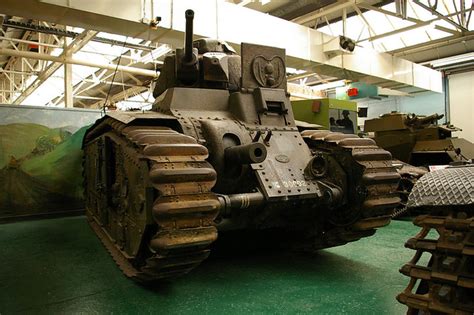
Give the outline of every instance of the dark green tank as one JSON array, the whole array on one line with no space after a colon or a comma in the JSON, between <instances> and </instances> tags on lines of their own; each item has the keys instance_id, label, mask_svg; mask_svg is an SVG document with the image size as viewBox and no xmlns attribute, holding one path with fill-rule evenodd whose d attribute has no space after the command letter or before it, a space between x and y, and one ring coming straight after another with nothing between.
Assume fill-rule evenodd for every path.
<instances>
[{"instance_id":1,"label":"dark green tank","mask_svg":"<svg viewBox=\"0 0 474 315\"><path fill-rule=\"evenodd\" d=\"M366 120L364 127L364 132L374 132L374 139L379 146L391 152L394 158L415 166L442 165L457 161L465 161L474 158L474 144L465 139L453 137L452 133L461 129L448 124L444 124L440 125L436 122L445 116L436 114L425 116L393 112L374 119Z\"/></svg>"},{"instance_id":2,"label":"dark green tank","mask_svg":"<svg viewBox=\"0 0 474 315\"><path fill-rule=\"evenodd\" d=\"M193 11L187 10L185 49L178 49L166 57L154 90L155 102L150 112L111 112L90 127L84 138L84 176L87 219L126 276L142 282L178 276L187 273L208 257L211 244L222 234L232 230L244 236L251 231L278 230L288 245L308 249L315 249L341 245L374 234L375 229L388 224L393 209L400 202L396 190L400 176L392 165L390 153L376 146L373 140L346 134L314 130L298 131L293 115L286 84L285 50L276 48L242 43L240 56L225 42L208 39L192 40Z\"/></svg>"}]
</instances>

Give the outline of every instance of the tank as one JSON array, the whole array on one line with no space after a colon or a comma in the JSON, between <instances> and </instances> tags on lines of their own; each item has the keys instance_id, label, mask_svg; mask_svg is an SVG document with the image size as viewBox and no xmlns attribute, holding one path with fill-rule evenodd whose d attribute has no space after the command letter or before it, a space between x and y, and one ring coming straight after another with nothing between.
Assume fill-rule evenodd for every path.
<instances>
[{"instance_id":1,"label":"tank","mask_svg":"<svg viewBox=\"0 0 474 315\"><path fill-rule=\"evenodd\" d=\"M374 139L379 146L391 152L394 158L415 166L446 165L452 162L470 160L474 158L474 144L465 139L452 137L452 133L461 129L448 124L438 125L437 122L445 115L434 114L426 116L393 112L374 119L366 120L364 126L364 132L374 132Z\"/></svg>"},{"instance_id":2,"label":"tank","mask_svg":"<svg viewBox=\"0 0 474 315\"><path fill-rule=\"evenodd\" d=\"M342 245L374 234L377 228L389 224L391 214L400 200L396 191L400 176L392 165L390 153L376 146L372 139L361 139L354 135L309 129L299 132L294 119L286 85L285 50L277 48L241 43L241 57L225 42L209 39L192 40L193 11L186 10L185 46L166 56L154 90L155 101L150 112L110 112L88 129L83 140L85 200L87 218L91 226L126 276L141 282L152 281L184 275L208 257L213 241L226 233L239 233L243 236L254 231L277 230L287 246L310 250Z\"/></svg>"},{"instance_id":3,"label":"tank","mask_svg":"<svg viewBox=\"0 0 474 315\"><path fill-rule=\"evenodd\" d=\"M416 183L408 199L407 207L426 214L415 217L414 224L420 227L420 232L406 242L405 247L415 251L413 258L400 269L401 273L410 278L409 284L404 291L397 296L398 301L408 306L408 314L474 314L474 165L470 164L462 166L454 166L428 173L420 178Z\"/></svg>"}]
</instances>

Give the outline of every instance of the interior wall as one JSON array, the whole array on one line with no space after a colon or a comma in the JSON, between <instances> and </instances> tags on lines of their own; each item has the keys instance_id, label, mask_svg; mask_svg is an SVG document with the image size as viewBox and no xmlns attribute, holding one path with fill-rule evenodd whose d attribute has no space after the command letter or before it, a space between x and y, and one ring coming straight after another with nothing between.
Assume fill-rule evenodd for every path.
<instances>
[{"instance_id":1,"label":"interior wall","mask_svg":"<svg viewBox=\"0 0 474 315\"><path fill-rule=\"evenodd\" d=\"M14 218L27 216L50 215L55 213L72 212L83 208L82 163L82 138L88 126L101 116L101 112L97 110L69 109L40 106L12 105L0 105L0 221Z\"/></svg>"},{"instance_id":2,"label":"interior wall","mask_svg":"<svg viewBox=\"0 0 474 315\"><path fill-rule=\"evenodd\" d=\"M420 115L430 115L435 113L440 114L446 114L445 99L444 93L426 92L416 94L414 97L400 97L400 111L406 113L414 113Z\"/></svg>"},{"instance_id":3,"label":"interior wall","mask_svg":"<svg viewBox=\"0 0 474 315\"><path fill-rule=\"evenodd\" d=\"M404 113L414 113L420 115L430 115L436 113L441 114L445 114L446 110L445 101L445 96L443 93L427 92L415 94L415 96L395 96L386 98L379 100L362 100L357 102L359 107L368 107L368 118L358 118L358 125L363 126L366 119L376 118L383 114L388 113L392 111L396 111ZM439 121L441 122L445 122L445 118Z\"/></svg>"},{"instance_id":4,"label":"interior wall","mask_svg":"<svg viewBox=\"0 0 474 315\"><path fill-rule=\"evenodd\" d=\"M474 143L474 72L464 72L466 73L453 74L448 77L449 85L449 97L450 119L452 124L462 129L462 131L456 133L457 136L464 138Z\"/></svg>"}]
</instances>

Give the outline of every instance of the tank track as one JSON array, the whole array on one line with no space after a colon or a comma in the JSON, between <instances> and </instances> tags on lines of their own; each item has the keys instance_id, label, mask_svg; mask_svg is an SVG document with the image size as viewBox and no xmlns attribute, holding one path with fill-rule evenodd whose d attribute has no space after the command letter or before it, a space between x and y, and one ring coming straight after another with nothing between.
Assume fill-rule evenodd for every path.
<instances>
[{"instance_id":1,"label":"tank track","mask_svg":"<svg viewBox=\"0 0 474 315\"><path fill-rule=\"evenodd\" d=\"M463 206L457 209L453 207L435 215L421 215L414 220L414 224L422 228L417 235L406 242L405 246L416 251L414 257L400 269L401 273L411 278L406 289L396 297L398 301L408 306L408 314L474 314L474 219L472 206ZM421 258L425 253L431 254L431 258L428 263L423 262ZM434 230L438 233L438 238L434 239L429 233Z\"/></svg>"},{"instance_id":2,"label":"tank track","mask_svg":"<svg viewBox=\"0 0 474 315\"><path fill-rule=\"evenodd\" d=\"M341 212L341 217L352 217L351 221L344 224L334 224L322 235L316 236L313 243L314 249L319 249L343 245L349 242L356 241L363 237L371 236L375 233L375 229L388 225L391 220L391 215L400 202L397 188L400 176L392 164L391 153L377 146L373 139L361 138L356 135L346 134L322 130L307 130L302 132L303 137L314 155L320 152L329 152L341 156L339 160L348 176L348 180L353 182L347 186L353 190L349 192L352 197L351 205L345 205L346 209ZM360 170L355 173L355 169Z\"/></svg>"},{"instance_id":3,"label":"tank track","mask_svg":"<svg viewBox=\"0 0 474 315\"><path fill-rule=\"evenodd\" d=\"M211 190L216 180L216 172L206 160L209 152L193 138L177 132L169 128L153 126L129 126L110 118L104 118L86 137L85 143L107 132L119 143L126 157L136 161L146 161L148 166L148 183L154 190L153 194L156 198L153 202L152 215L158 229L150 238L146 249L140 249L141 252L146 251L148 256L141 264L126 255L109 236L106 230L100 226L100 222L91 211L87 211L89 223L110 253L117 264L126 276L140 282L146 282L183 275L199 265L210 253L209 246L217 237L217 230L213 223L220 205L217 197Z\"/></svg>"},{"instance_id":4,"label":"tank track","mask_svg":"<svg viewBox=\"0 0 474 315\"><path fill-rule=\"evenodd\" d=\"M409 196L413 188L418 180L424 175L429 172L427 169L420 167L413 166L398 160L393 160L394 164L401 165L401 168L398 168L398 171L401 177L398 189L401 198L401 202L394 213L392 215L392 219L400 218L406 216L413 215L412 210L407 207Z\"/></svg>"},{"instance_id":5,"label":"tank track","mask_svg":"<svg viewBox=\"0 0 474 315\"><path fill-rule=\"evenodd\" d=\"M392 219L396 219L405 216L409 214L409 211L407 207L408 197L412 189L416 182L417 178L415 178L409 175L405 174L401 174L401 178L400 183L398 189L398 191L400 195L401 201L399 205L393 213L392 215Z\"/></svg>"}]
</instances>

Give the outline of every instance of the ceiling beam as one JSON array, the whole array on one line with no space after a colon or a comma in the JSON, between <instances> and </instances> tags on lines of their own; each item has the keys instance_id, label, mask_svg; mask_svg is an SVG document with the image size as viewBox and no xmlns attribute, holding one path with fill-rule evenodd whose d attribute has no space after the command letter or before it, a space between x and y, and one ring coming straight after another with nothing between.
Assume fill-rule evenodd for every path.
<instances>
[{"instance_id":1,"label":"ceiling beam","mask_svg":"<svg viewBox=\"0 0 474 315\"><path fill-rule=\"evenodd\" d=\"M474 32L469 32L464 34L464 36L460 35L454 35L444 38L437 39L427 43L421 43L405 49L398 49L390 52L395 56L402 57L414 61L418 63L432 60L451 56L468 52L474 50Z\"/></svg>"},{"instance_id":2,"label":"ceiling beam","mask_svg":"<svg viewBox=\"0 0 474 315\"><path fill-rule=\"evenodd\" d=\"M359 40L358 42L368 41L367 40L371 41L398 34L404 32L408 31L429 25L442 19L438 17L426 21L422 21L418 19L411 19L416 21L414 25L398 29L388 32L380 34L363 39ZM434 28L451 34L462 34L461 32L437 25L433 25ZM445 16L447 18L455 15L458 13L452 13ZM474 8L472 8L466 11L472 11ZM384 10L386 12L390 12L385 10Z\"/></svg>"},{"instance_id":3,"label":"ceiling beam","mask_svg":"<svg viewBox=\"0 0 474 315\"><path fill-rule=\"evenodd\" d=\"M36 24L30 23L26 23L12 20L4 21L4 26L15 29L19 29L57 36L72 38L76 38L80 33L69 30L60 29L56 27L44 26L40 26ZM112 45L125 47L133 49L137 49L146 51L150 51L156 48L147 45L128 43L123 41L117 40L97 36L92 39L92 41Z\"/></svg>"},{"instance_id":4,"label":"ceiling beam","mask_svg":"<svg viewBox=\"0 0 474 315\"><path fill-rule=\"evenodd\" d=\"M51 44L47 43L43 43L36 41L22 40L22 39L6 37L4 36L0 36L0 40L4 40L10 42L10 43L13 47L17 47L13 44L15 43L32 44L32 45L43 46L53 48L62 48L62 46L58 45ZM0 30L4 35L6 35L5 32L4 32Z\"/></svg>"},{"instance_id":5,"label":"ceiling beam","mask_svg":"<svg viewBox=\"0 0 474 315\"><path fill-rule=\"evenodd\" d=\"M16 51L16 50L0 48L0 55L8 55L12 56L25 57L30 59L34 59L51 61L63 64L63 63L74 64L93 67L119 71L128 72L134 74L148 76L153 77L157 77L158 75L156 71L134 67L111 64L105 64L98 62L76 58L75 57L55 56L31 52L27 51Z\"/></svg>"},{"instance_id":6,"label":"ceiling beam","mask_svg":"<svg viewBox=\"0 0 474 315\"><path fill-rule=\"evenodd\" d=\"M133 86L135 87L131 87L113 95L109 96L107 102L109 104L114 104L118 102L129 98L135 96L148 90L150 88L146 86ZM92 108L101 108L103 107L105 103L105 99L94 103L89 106Z\"/></svg>"},{"instance_id":7,"label":"ceiling beam","mask_svg":"<svg viewBox=\"0 0 474 315\"><path fill-rule=\"evenodd\" d=\"M469 31L467 28L461 25L450 19L449 18L449 17L442 14L435 10L434 10L420 1L418 0L413 0L414 3L418 5L432 14L437 16L439 18L451 24L457 28L463 31ZM456 12L452 14L449 14L449 16L456 15L467 12L467 11L463 12L462 11L460 12ZM472 11L473 8L472 8L468 11Z\"/></svg>"},{"instance_id":8,"label":"ceiling beam","mask_svg":"<svg viewBox=\"0 0 474 315\"><path fill-rule=\"evenodd\" d=\"M20 104L30 95L45 81L55 72L61 67L63 63L58 61L52 63L43 71L40 74L31 85L29 85L11 104ZM94 37L98 32L85 30L69 44L57 58L62 59L69 55L74 53L78 51L88 43L90 39ZM21 53L28 53L26 52L19 52L18 56L21 57ZM43 54L47 57L49 55Z\"/></svg>"},{"instance_id":9,"label":"ceiling beam","mask_svg":"<svg viewBox=\"0 0 474 315\"><path fill-rule=\"evenodd\" d=\"M295 18L306 14L310 12L313 12L327 6L337 2L336 0L295 0L288 3L269 12L268 13L272 15L286 20L290 20Z\"/></svg>"},{"instance_id":10,"label":"ceiling beam","mask_svg":"<svg viewBox=\"0 0 474 315\"><path fill-rule=\"evenodd\" d=\"M409 21L415 23L419 23L424 21L417 19L410 17L403 18L398 14L394 12L389 11L376 6L371 5L364 3L360 3L356 5L360 8L361 8L372 11L374 11L387 15L401 19Z\"/></svg>"},{"instance_id":11,"label":"ceiling beam","mask_svg":"<svg viewBox=\"0 0 474 315\"><path fill-rule=\"evenodd\" d=\"M295 23L302 24L312 21L316 20L321 17L323 17L329 14L340 11L345 8L351 7L352 5L356 4L361 1L355 0L345 0L343 1L341 0L336 3L322 8L313 12L309 13L293 19L291 21Z\"/></svg>"},{"instance_id":12,"label":"ceiling beam","mask_svg":"<svg viewBox=\"0 0 474 315\"><path fill-rule=\"evenodd\" d=\"M416 89L442 91L442 82L441 73L368 48L357 47L352 54L343 53L332 55L325 53L326 43L332 41L336 42L337 38L312 29L259 12L238 6L227 2L182 0L160 1L152 9L148 6L143 9L141 1L125 1L123 6L118 7L113 0L101 0L100 7L88 1L54 0L25 0L20 3L16 0L1 0L0 11L10 14L24 15L28 14L30 18L81 27L93 25L96 30L121 34L169 44L173 47L182 47L185 27L184 11L191 8L196 12L194 23L195 37L211 37L234 44L237 50L241 42L245 42L277 47L286 49L287 66L330 76L367 81L375 78L380 80L414 86ZM161 16L161 21L155 29L143 23L144 9L147 16ZM268 25L261 28L256 33L254 25ZM343 6L355 3L360 0L347 1ZM239 32L235 32L235 25L239 25ZM371 58L371 63L366 62L367 58Z\"/></svg>"},{"instance_id":13,"label":"ceiling beam","mask_svg":"<svg viewBox=\"0 0 474 315\"><path fill-rule=\"evenodd\" d=\"M359 40L358 43L366 41L372 41L376 40L390 36L416 29L430 25L431 21L426 21L424 22L419 23L409 26L405 27L384 33L372 36Z\"/></svg>"},{"instance_id":14,"label":"ceiling beam","mask_svg":"<svg viewBox=\"0 0 474 315\"><path fill-rule=\"evenodd\" d=\"M378 2L372 5L375 7L380 8L384 6L393 2L395 0L385 0ZM307 26L312 27L315 29L317 29L326 25L325 21L320 23L316 23L315 25L307 24ZM329 19L328 23L332 24L338 22L342 20L342 15L337 17ZM365 12L369 11L369 9L363 8L361 5L365 4L365 1L361 2L358 2L356 6L360 7L362 12L365 13ZM347 18L349 18L357 15L357 12L353 11L347 13Z\"/></svg>"}]
</instances>

